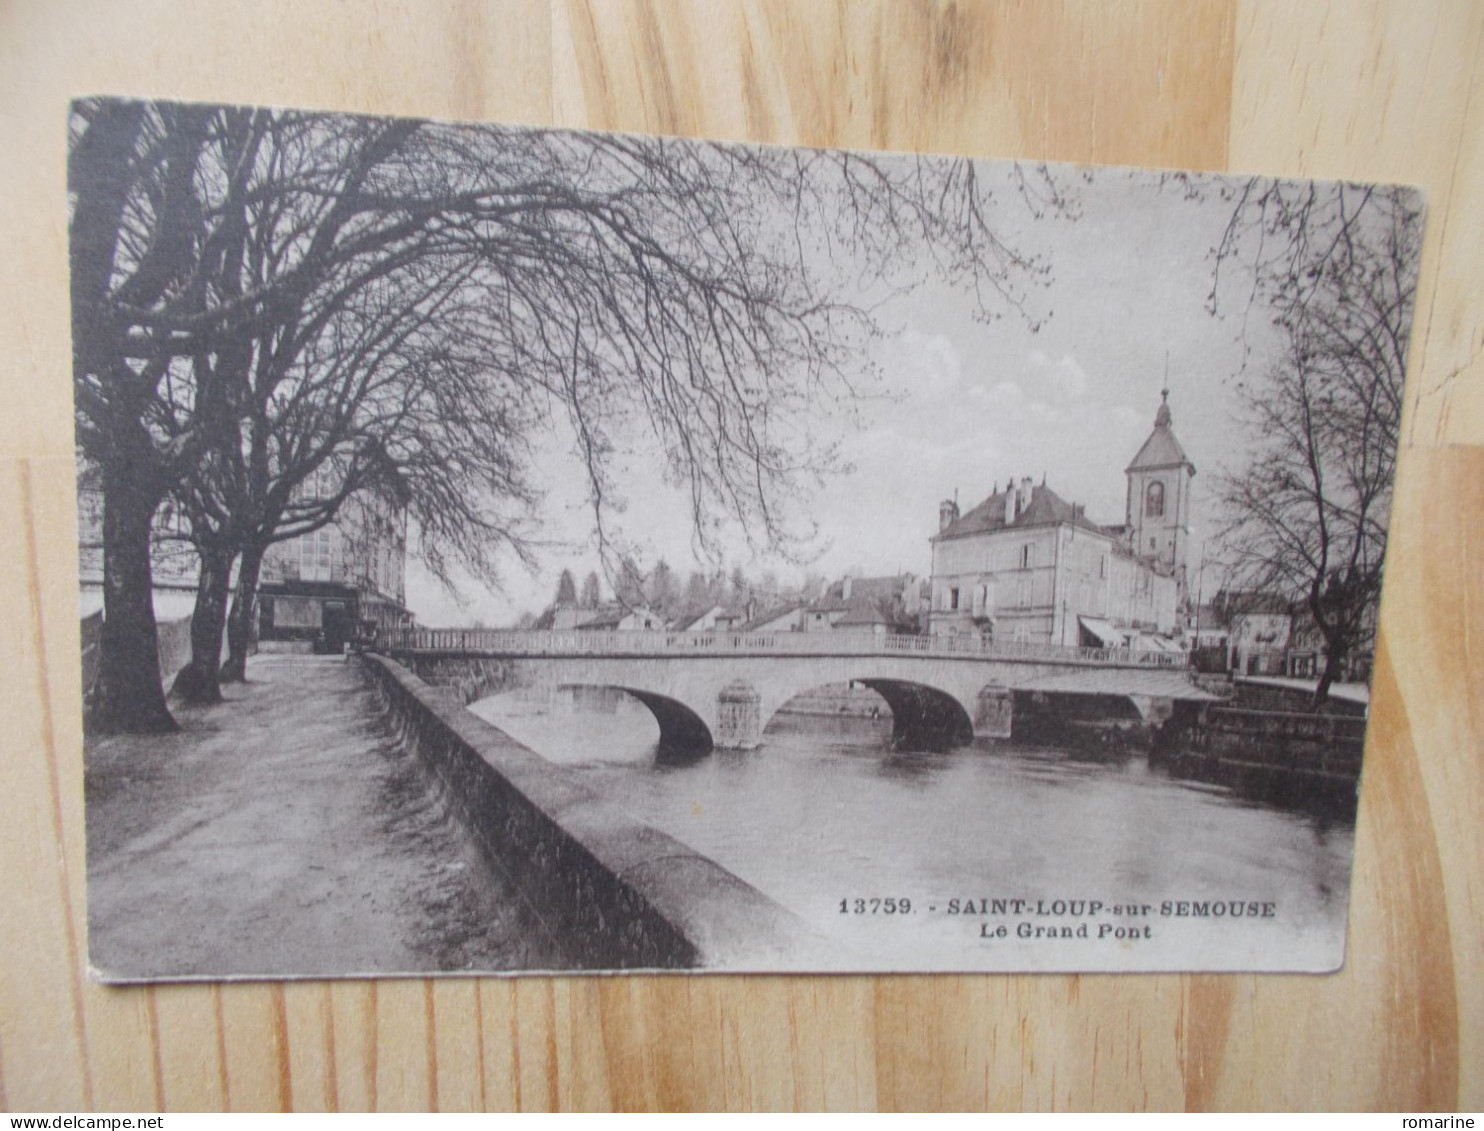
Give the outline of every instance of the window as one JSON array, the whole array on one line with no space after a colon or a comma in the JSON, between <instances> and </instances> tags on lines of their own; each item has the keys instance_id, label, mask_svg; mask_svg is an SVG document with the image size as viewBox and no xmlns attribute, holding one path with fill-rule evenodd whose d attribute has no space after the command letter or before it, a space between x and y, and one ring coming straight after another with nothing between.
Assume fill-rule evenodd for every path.
<instances>
[{"instance_id":1,"label":"window","mask_svg":"<svg viewBox=\"0 0 1484 1131\"><path fill-rule=\"evenodd\" d=\"M1163 484L1157 481L1151 483L1147 489L1146 495L1145 512L1146 517L1162 517L1164 513L1165 492Z\"/></svg>"},{"instance_id":2,"label":"window","mask_svg":"<svg viewBox=\"0 0 1484 1131\"><path fill-rule=\"evenodd\" d=\"M1033 544L1026 544L1021 548L1020 559L1020 569L1030 569L1033 564Z\"/></svg>"},{"instance_id":3,"label":"window","mask_svg":"<svg viewBox=\"0 0 1484 1131\"><path fill-rule=\"evenodd\" d=\"M322 609L320 603L313 598L280 596L274 599L272 614L272 620L275 627L318 628L322 626Z\"/></svg>"},{"instance_id":4,"label":"window","mask_svg":"<svg viewBox=\"0 0 1484 1131\"><path fill-rule=\"evenodd\" d=\"M1109 561L1108 556L1105 552L1099 559L1099 578L1106 578L1108 575L1108 567Z\"/></svg>"},{"instance_id":5,"label":"window","mask_svg":"<svg viewBox=\"0 0 1484 1131\"><path fill-rule=\"evenodd\" d=\"M960 590L956 587L949 589L949 609L955 611L959 609Z\"/></svg>"},{"instance_id":6,"label":"window","mask_svg":"<svg viewBox=\"0 0 1484 1131\"><path fill-rule=\"evenodd\" d=\"M1019 578L1017 585L1017 604L1021 607L1029 607L1032 602L1032 592L1031 579L1027 577Z\"/></svg>"},{"instance_id":7,"label":"window","mask_svg":"<svg viewBox=\"0 0 1484 1131\"><path fill-rule=\"evenodd\" d=\"M331 529L326 527L314 532L303 535L298 539L299 553L300 577L306 580L332 581L332 555L333 535Z\"/></svg>"}]
</instances>

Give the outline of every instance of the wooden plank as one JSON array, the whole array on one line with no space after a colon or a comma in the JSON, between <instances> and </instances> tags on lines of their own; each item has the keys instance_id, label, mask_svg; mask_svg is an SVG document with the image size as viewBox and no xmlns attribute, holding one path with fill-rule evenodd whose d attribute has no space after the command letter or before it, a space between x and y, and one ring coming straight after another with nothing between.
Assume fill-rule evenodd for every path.
<instances>
[{"instance_id":1,"label":"wooden plank","mask_svg":"<svg viewBox=\"0 0 1484 1131\"><path fill-rule=\"evenodd\" d=\"M335 6L31 2L0 8L0 143L10 160L0 332L9 347L0 435L3 607L12 611L3 657L6 734L0 779L13 811L1 838L0 1096L8 1109L206 1107L338 1109L461 1108L1286 1107L1477 1108L1484 1105L1484 836L1473 813L1484 790L1484 595L1484 453L1433 445L1484 442L1484 388L1479 361L1484 295L1473 260L1484 233L1484 11L1469 2L937 4L862 3L387 0ZM1428 189L1431 210L1390 569L1356 862L1349 964L1335 977L612 979L104 989L82 978L82 814L73 617L63 125L67 97L106 91L649 130L764 140L1410 180Z\"/></svg>"},{"instance_id":2,"label":"wooden plank","mask_svg":"<svg viewBox=\"0 0 1484 1131\"><path fill-rule=\"evenodd\" d=\"M1036 157L1054 160L1217 168L1225 159L1231 64L1231 10L1225 3L1060 4L843 2L710 4L637 0L574 0L555 6L553 87L556 124L804 144Z\"/></svg>"},{"instance_id":3,"label":"wooden plank","mask_svg":"<svg viewBox=\"0 0 1484 1131\"><path fill-rule=\"evenodd\" d=\"M1480 382L1480 345L1484 338L1478 295L1476 251L1484 234L1484 8L1465 2L1410 7L1398 4L1243 4L1239 8L1230 158L1232 169L1250 172L1420 184L1428 192L1429 212L1411 360L1406 435L1415 443L1479 441L1484 434L1484 382Z\"/></svg>"},{"instance_id":4,"label":"wooden plank","mask_svg":"<svg viewBox=\"0 0 1484 1131\"><path fill-rule=\"evenodd\" d=\"M92 1104L95 1095L83 998L84 923L73 895L85 877L82 845L75 819L79 808L66 800L80 779L63 765L77 760L75 751L58 749L53 681L61 679L62 664L46 666L47 616L57 614L56 602L44 602L38 529L47 516L38 507L45 494L30 461L7 460L0 464L0 519L12 536L3 540L0 597L7 612L5 633L0 634L0 669L6 672L0 709L7 722L4 756L0 758L0 793L12 801L9 819L0 824L0 855L7 878L0 938L7 959L0 969L0 1046L7 1104L14 1110L62 1109Z\"/></svg>"}]
</instances>

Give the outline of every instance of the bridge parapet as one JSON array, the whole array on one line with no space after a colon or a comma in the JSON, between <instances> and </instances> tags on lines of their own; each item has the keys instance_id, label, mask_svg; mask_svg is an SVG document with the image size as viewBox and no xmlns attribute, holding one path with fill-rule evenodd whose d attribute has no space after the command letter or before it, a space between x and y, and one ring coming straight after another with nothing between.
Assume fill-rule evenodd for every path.
<instances>
[{"instance_id":1,"label":"bridge parapet","mask_svg":"<svg viewBox=\"0 0 1484 1131\"><path fill-rule=\"evenodd\" d=\"M394 654L433 653L520 657L655 657L678 658L689 656L850 656L907 655L935 658L982 659L1101 667L1184 668L1189 663L1183 652L1080 647L1031 643L986 641L975 637L941 637L845 632L817 633L778 633L631 631L608 632L562 631L515 631L480 629L415 629L390 629L382 639L381 650Z\"/></svg>"}]
</instances>

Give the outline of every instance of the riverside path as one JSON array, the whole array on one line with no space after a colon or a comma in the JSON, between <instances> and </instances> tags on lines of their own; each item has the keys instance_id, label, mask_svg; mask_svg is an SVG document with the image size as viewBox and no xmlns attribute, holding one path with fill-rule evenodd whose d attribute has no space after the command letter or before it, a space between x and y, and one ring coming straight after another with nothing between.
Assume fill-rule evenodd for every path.
<instances>
[{"instance_id":1,"label":"riverside path","mask_svg":"<svg viewBox=\"0 0 1484 1131\"><path fill-rule=\"evenodd\" d=\"M90 962L109 981L180 977L331 975L473 969L556 969L569 965L508 882L486 862L462 824L449 813L426 772L384 726L374 695L357 666L337 657L261 656L250 662L250 683L227 687L227 702L210 708L175 707L182 731L169 736L123 736L89 740L86 750Z\"/></svg>"}]
</instances>

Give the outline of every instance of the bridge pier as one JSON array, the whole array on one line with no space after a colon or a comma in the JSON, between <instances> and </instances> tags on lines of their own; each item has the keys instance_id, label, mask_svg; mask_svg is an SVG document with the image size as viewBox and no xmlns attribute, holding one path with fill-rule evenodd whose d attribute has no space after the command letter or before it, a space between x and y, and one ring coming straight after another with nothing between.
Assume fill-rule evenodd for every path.
<instances>
[{"instance_id":1,"label":"bridge pier","mask_svg":"<svg viewBox=\"0 0 1484 1131\"><path fill-rule=\"evenodd\" d=\"M1009 688L996 685L988 685L980 689L976 698L973 726L974 738L993 738L1006 739L1012 737L1013 693Z\"/></svg>"},{"instance_id":2,"label":"bridge pier","mask_svg":"<svg viewBox=\"0 0 1484 1131\"><path fill-rule=\"evenodd\" d=\"M762 736L761 697L751 685L741 681L735 681L721 689L717 699L717 723L714 736L715 747L723 749L754 749L760 745Z\"/></svg>"}]
</instances>

